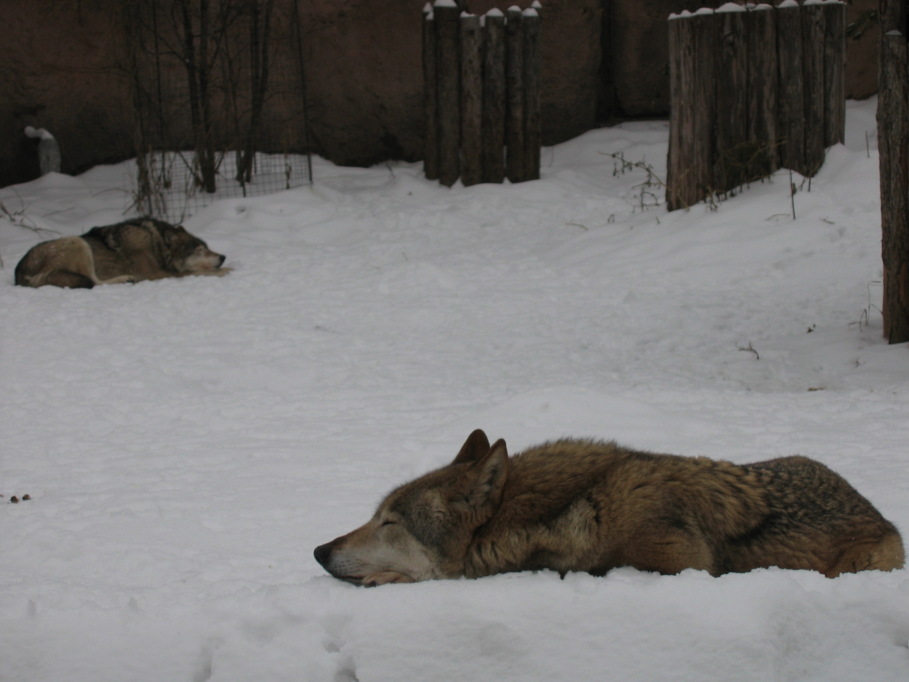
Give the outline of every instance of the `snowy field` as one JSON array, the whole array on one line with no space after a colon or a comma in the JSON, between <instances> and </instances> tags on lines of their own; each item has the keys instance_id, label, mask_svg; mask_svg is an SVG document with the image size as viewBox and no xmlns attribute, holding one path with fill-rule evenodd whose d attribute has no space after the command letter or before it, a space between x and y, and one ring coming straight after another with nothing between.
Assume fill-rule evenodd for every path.
<instances>
[{"instance_id":1,"label":"snowy field","mask_svg":"<svg viewBox=\"0 0 909 682\"><path fill-rule=\"evenodd\" d=\"M451 460L472 428L506 439L512 453L542 440L569 435L614 439L634 447L743 462L795 453L817 458L840 472L905 533L909 533L909 350L882 341L879 193L874 101L848 104L847 145L834 148L810 188L798 176L793 220L787 171L711 208L702 205L670 214L652 204L644 170L622 171L614 153L665 176L667 123L633 123L596 131L543 152L543 180L519 185L442 188L408 163L353 170L316 162L314 186L263 198L222 200L187 220L186 227L228 257L231 275L107 286L88 291L14 288L13 268L35 242L119 221L129 212L131 163L97 168L79 177L55 175L0 191L8 216L0 222L0 549L0 680L12 682L396 681L491 680L906 681L909 677L909 572L863 573L831 580L809 572L772 569L714 578L696 570L665 577L622 568L604 577L528 573L363 589L330 578L312 558L312 548L363 523L389 488Z\"/></svg>"}]
</instances>

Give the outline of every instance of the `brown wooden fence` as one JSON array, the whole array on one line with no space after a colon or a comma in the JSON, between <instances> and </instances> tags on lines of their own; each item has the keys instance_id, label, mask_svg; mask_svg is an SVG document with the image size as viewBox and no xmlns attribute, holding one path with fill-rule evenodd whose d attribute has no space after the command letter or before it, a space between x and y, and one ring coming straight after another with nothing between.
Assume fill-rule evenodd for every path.
<instances>
[{"instance_id":1,"label":"brown wooden fence","mask_svg":"<svg viewBox=\"0 0 909 682\"><path fill-rule=\"evenodd\" d=\"M801 6L794 0L785 0L779 5L727 5L717 11L708 8L669 17L670 85L670 138L667 178L667 202L669 210L687 207L713 194L722 194L785 167L812 177L823 164L826 147L843 141L845 128L844 72L845 64L845 5L837 0L806 0Z\"/></svg>"},{"instance_id":2,"label":"brown wooden fence","mask_svg":"<svg viewBox=\"0 0 909 682\"><path fill-rule=\"evenodd\" d=\"M883 275L883 316L884 336L892 343L909 342L909 47L906 42L909 35L909 11L902 0L882 0L880 16L881 37L878 113L878 139L880 175Z\"/></svg>"},{"instance_id":3,"label":"brown wooden fence","mask_svg":"<svg viewBox=\"0 0 909 682\"><path fill-rule=\"evenodd\" d=\"M425 112L425 175L450 187L460 178L465 186L482 182L501 183L506 177L513 183L539 178L541 139L540 93L540 5L536 3L528 9L491 10L482 17L470 14L465 1L437 0L425 13L423 47Z\"/></svg>"}]
</instances>

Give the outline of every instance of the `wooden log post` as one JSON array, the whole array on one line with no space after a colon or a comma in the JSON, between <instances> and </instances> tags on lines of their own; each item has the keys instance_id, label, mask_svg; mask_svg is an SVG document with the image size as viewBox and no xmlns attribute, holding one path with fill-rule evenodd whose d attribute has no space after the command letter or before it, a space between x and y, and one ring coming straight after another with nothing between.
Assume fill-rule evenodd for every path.
<instances>
[{"instance_id":1,"label":"wooden log post","mask_svg":"<svg viewBox=\"0 0 909 682\"><path fill-rule=\"evenodd\" d=\"M452 186L460 176L460 127L461 123L460 100L460 9L454 0L436 0L433 10L436 33L438 103L439 179L444 186Z\"/></svg>"},{"instance_id":2,"label":"wooden log post","mask_svg":"<svg viewBox=\"0 0 909 682\"><path fill-rule=\"evenodd\" d=\"M685 152L690 145L690 140L681 132L690 128L690 107L686 107L682 89L686 83L683 78L682 71L687 65L686 55L690 53L691 47L686 25L683 25L685 15L670 14L668 25L669 71L670 123L667 168L667 178L666 197L667 209L671 211L689 206L684 200L682 185L686 176L683 160Z\"/></svg>"},{"instance_id":3,"label":"wooden log post","mask_svg":"<svg viewBox=\"0 0 909 682\"><path fill-rule=\"evenodd\" d=\"M776 9L775 16L777 31L777 45L779 73L778 118L779 166L801 172L805 169L805 104L803 92L804 71L802 49L801 8L795 0L784 0Z\"/></svg>"},{"instance_id":4,"label":"wooden log post","mask_svg":"<svg viewBox=\"0 0 909 682\"><path fill-rule=\"evenodd\" d=\"M482 51L480 18L472 14L461 14L461 180L464 186L479 184L482 180L482 116L483 112L482 99Z\"/></svg>"},{"instance_id":5,"label":"wooden log post","mask_svg":"<svg viewBox=\"0 0 909 682\"><path fill-rule=\"evenodd\" d=\"M824 88L825 92L824 141L825 147L843 143L845 138L845 111L846 5L838 0L827 0L822 7L825 28L824 45Z\"/></svg>"},{"instance_id":6,"label":"wooden log post","mask_svg":"<svg viewBox=\"0 0 909 682\"><path fill-rule=\"evenodd\" d=\"M775 15L770 5L762 4L752 7L746 14L746 23L748 66L748 116L747 139L754 141L753 154L746 170L747 180L753 180L769 176L778 168L778 144L777 121L778 91L778 68Z\"/></svg>"},{"instance_id":7,"label":"wooden log post","mask_svg":"<svg viewBox=\"0 0 909 682\"><path fill-rule=\"evenodd\" d=\"M897 30L887 31L881 40L878 111L877 115L880 176L883 277L883 334L890 344L909 342L909 51L905 34Z\"/></svg>"},{"instance_id":8,"label":"wooden log post","mask_svg":"<svg viewBox=\"0 0 909 682\"><path fill-rule=\"evenodd\" d=\"M807 0L801 7L804 69L805 133L805 156L804 167L798 170L805 176L814 176L823 164L825 157L825 89L824 84L825 18L823 8L819 0Z\"/></svg>"},{"instance_id":9,"label":"wooden log post","mask_svg":"<svg viewBox=\"0 0 909 682\"><path fill-rule=\"evenodd\" d=\"M713 10L703 9L692 15L687 12L671 16L669 22L670 56L670 87L671 117L666 199L669 210L686 208L700 201L713 191L714 134L713 125L715 106L713 30Z\"/></svg>"},{"instance_id":10,"label":"wooden log post","mask_svg":"<svg viewBox=\"0 0 909 682\"><path fill-rule=\"evenodd\" d=\"M748 57L745 33L745 7L727 3L714 14L715 75L716 97L715 117L716 160L714 166L713 189L717 192L727 192L745 183L748 178L745 171L753 151L747 135L748 127Z\"/></svg>"},{"instance_id":11,"label":"wooden log post","mask_svg":"<svg viewBox=\"0 0 909 682\"><path fill-rule=\"evenodd\" d=\"M424 96L424 173L426 178L434 180L439 178L438 100L437 73L437 57L435 27L434 17L431 5L427 3L424 9L423 22L423 74Z\"/></svg>"},{"instance_id":12,"label":"wooden log post","mask_svg":"<svg viewBox=\"0 0 909 682\"><path fill-rule=\"evenodd\" d=\"M524 71L524 142L525 180L535 180L540 178L540 164L542 129L541 116L540 51L541 18L537 8L533 7L525 10L522 17L524 32L523 65Z\"/></svg>"},{"instance_id":13,"label":"wooden log post","mask_svg":"<svg viewBox=\"0 0 909 682\"><path fill-rule=\"evenodd\" d=\"M510 7L506 14L506 90L507 96L506 131L506 175L511 182L516 183L526 179L526 159L524 141L524 99L523 36L522 11L516 7Z\"/></svg>"},{"instance_id":14,"label":"wooden log post","mask_svg":"<svg viewBox=\"0 0 909 682\"><path fill-rule=\"evenodd\" d=\"M506 105L505 66L505 15L499 9L492 9L484 16L483 27L483 125L482 152L483 160L482 181L490 183L503 183L505 176L505 127Z\"/></svg>"}]
</instances>

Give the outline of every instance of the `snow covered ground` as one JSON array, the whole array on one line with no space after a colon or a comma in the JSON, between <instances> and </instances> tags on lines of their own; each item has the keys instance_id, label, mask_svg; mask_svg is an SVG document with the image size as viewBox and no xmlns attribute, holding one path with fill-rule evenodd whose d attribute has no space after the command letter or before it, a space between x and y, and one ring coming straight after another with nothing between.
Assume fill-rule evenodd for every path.
<instances>
[{"instance_id":1,"label":"snow covered ground","mask_svg":"<svg viewBox=\"0 0 909 682\"><path fill-rule=\"evenodd\" d=\"M849 104L847 143L831 150L821 174L796 194L793 220L787 171L716 206L671 213L652 207L644 170L624 171L613 155L648 163L663 178L668 134L665 122L627 124L593 132L543 152L543 180L514 186L439 187L408 163L353 170L317 161L314 186L268 197L220 201L185 222L235 269L229 276L113 285L86 291L13 287L15 262L37 241L119 221L129 209L131 163L97 168L79 177L55 175L0 191L9 219L0 220L0 495L0 681L174 681L677 680L909 680L909 573L905 570L838 577L774 569L716 578L692 570L670 578L622 568L603 578L542 573L362 589L330 578L312 559L312 549L367 520L381 496L398 483L448 462L474 427L506 439L512 451L564 434L614 439L631 446L743 462L796 452L819 459L842 473L904 532L909 532L909 351L881 340L878 170L873 101Z\"/></svg>"}]
</instances>

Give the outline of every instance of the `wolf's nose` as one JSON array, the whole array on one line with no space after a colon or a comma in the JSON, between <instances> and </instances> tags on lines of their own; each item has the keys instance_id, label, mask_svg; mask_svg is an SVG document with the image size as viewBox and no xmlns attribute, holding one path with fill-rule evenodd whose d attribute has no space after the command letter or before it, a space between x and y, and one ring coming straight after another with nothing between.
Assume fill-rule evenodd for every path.
<instances>
[{"instance_id":1,"label":"wolf's nose","mask_svg":"<svg viewBox=\"0 0 909 682\"><path fill-rule=\"evenodd\" d=\"M216 267L221 267L226 259L226 256L222 255L221 255L218 262L218 266Z\"/></svg>"},{"instance_id":2,"label":"wolf's nose","mask_svg":"<svg viewBox=\"0 0 909 682\"><path fill-rule=\"evenodd\" d=\"M313 553L315 558L318 563L324 567L326 566L326 563L329 559L331 552L330 543L316 547Z\"/></svg>"}]
</instances>

